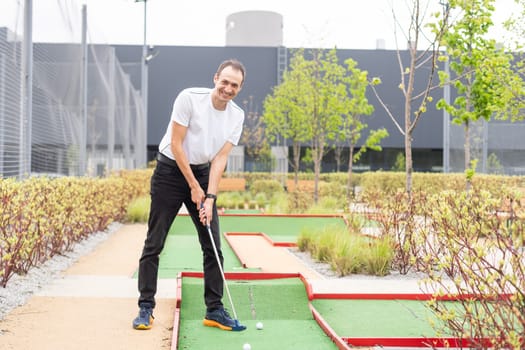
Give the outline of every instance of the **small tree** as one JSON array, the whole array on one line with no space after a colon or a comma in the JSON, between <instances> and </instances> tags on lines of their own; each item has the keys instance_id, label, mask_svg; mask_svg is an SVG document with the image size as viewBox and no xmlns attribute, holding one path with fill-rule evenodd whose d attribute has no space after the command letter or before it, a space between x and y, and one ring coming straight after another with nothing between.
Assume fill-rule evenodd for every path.
<instances>
[{"instance_id":1,"label":"small tree","mask_svg":"<svg viewBox=\"0 0 525 350\"><path fill-rule=\"evenodd\" d=\"M485 38L493 23L491 17L494 10L494 0L474 0L470 1L456 0L451 0L447 3L451 10L458 13L455 21L443 36L442 43L448 49L443 59L450 59L450 67L456 76L452 85L456 90L457 96L451 104L443 99L438 102L437 107L446 109L449 114L454 117L453 122L464 127L465 135L465 164L465 170L471 174L474 170L471 154L471 124L481 119L489 121L493 115L502 118L509 112L513 98L508 89L520 89L520 83L511 67L512 56L504 52L502 48L497 48L495 40ZM441 80L448 83L450 79L446 72L440 72ZM467 175L467 191L470 187L471 177Z\"/></svg>"},{"instance_id":2,"label":"small tree","mask_svg":"<svg viewBox=\"0 0 525 350\"><path fill-rule=\"evenodd\" d=\"M361 137L361 133L368 125L363 121L363 117L371 115L374 109L367 99L366 94L368 86L368 72L360 70L357 66L357 62L350 58L345 61L347 68L347 75L344 80L347 90L347 94L350 98L346 99L344 107L344 111L339 136L340 139L345 140L349 148L348 171L347 191L348 201L350 204L351 198L353 163L358 160L367 149L380 150L379 142L384 138L388 136L386 129L372 130L364 144L360 148L358 152L354 154L355 147Z\"/></svg>"},{"instance_id":3,"label":"small tree","mask_svg":"<svg viewBox=\"0 0 525 350\"><path fill-rule=\"evenodd\" d=\"M393 166L392 170L397 171L403 171L406 163L404 154L401 152L399 152L396 157L394 166Z\"/></svg>"},{"instance_id":4,"label":"small tree","mask_svg":"<svg viewBox=\"0 0 525 350\"><path fill-rule=\"evenodd\" d=\"M309 140L309 130L306 126L308 113L306 101L307 97L306 89L306 82L310 79L308 74L310 63L306 61L303 55L303 50L298 50L292 57L290 63L290 69L284 72L283 77L283 82L274 88L272 94L267 97L264 102L264 110L262 118L266 126L266 133L270 142L278 141L282 141L285 146L287 142L292 142L292 159L288 158L294 172L294 179L296 186L298 182L298 175L300 164L300 153L301 145Z\"/></svg>"},{"instance_id":5,"label":"small tree","mask_svg":"<svg viewBox=\"0 0 525 350\"><path fill-rule=\"evenodd\" d=\"M428 103L432 101L431 92L434 87L434 80L436 72L439 45L445 26L446 21L439 22L432 27L431 36L424 32L426 24L424 1L420 0L414 0L406 7L410 13L410 22L406 22L405 38L408 45L408 58L397 49L397 55L400 71L400 82L398 86L404 96L404 112L402 116L395 116L374 87L382 82L378 76L370 81L375 95L399 131L404 137L406 162L405 166L406 178L406 191L408 195L408 200L411 200L413 163L412 152L412 136L417 125L427 109ZM416 78L421 76L424 83L423 88L419 91L415 90L416 86ZM418 46L423 44L421 38L426 38L429 44L425 50L418 51ZM404 27L398 21L393 10L396 27ZM448 18L448 11L443 15Z\"/></svg>"},{"instance_id":6,"label":"small tree","mask_svg":"<svg viewBox=\"0 0 525 350\"><path fill-rule=\"evenodd\" d=\"M344 102L346 98L343 80L345 73L344 67L339 66L335 48L327 53L320 49L311 51L312 60L306 60L304 50L298 50L294 55L291 61L290 71L284 72L283 83L274 89L274 93L265 100L265 110L263 115L270 137L274 139L281 137L291 140L293 145L293 166L295 173L295 180L297 185L300 160L300 149L302 144L309 143L314 169L314 201L317 202L318 196L318 186L322 160L327 150L327 143L335 138L340 125Z\"/></svg>"},{"instance_id":7,"label":"small tree","mask_svg":"<svg viewBox=\"0 0 525 350\"><path fill-rule=\"evenodd\" d=\"M314 166L314 202L317 203L319 190L318 186L321 169L322 160L327 151L327 147L328 142L334 140L342 123L342 115L344 112L345 101L347 97L346 87L343 82L345 75L345 68L339 65L335 48L325 54L320 50L315 50L313 60L313 73L311 82L311 98L308 100L311 105L312 114L310 115L311 137L311 147Z\"/></svg>"},{"instance_id":8,"label":"small tree","mask_svg":"<svg viewBox=\"0 0 525 350\"><path fill-rule=\"evenodd\" d=\"M508 106L509 111L508 116L510 116L511 121L523 120L525 116L522 111L525 109L525 94L524 90L525 70L525 59L523 59L523 48L525 48L525 0L515 0L521 10L516 13L506 21L505 25L509 32L514 34L516 38L515 43L510 45L510 52L521 52L517 54L513 61L513 68L516 74L511 77L515 82L519 82L511 85L506 85L510 88L505 92L512 95L513 103ZM507 79L507 77L501 77L501 81Z\"/></svg>"}]
</instances>

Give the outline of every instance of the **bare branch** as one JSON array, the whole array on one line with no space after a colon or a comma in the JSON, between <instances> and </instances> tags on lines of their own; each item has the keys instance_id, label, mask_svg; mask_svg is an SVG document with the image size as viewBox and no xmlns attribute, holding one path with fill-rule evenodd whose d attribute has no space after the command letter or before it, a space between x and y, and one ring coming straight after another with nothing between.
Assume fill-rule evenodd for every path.
<instances>
[{"instance_id":1,"label":"bare branch","mask_svg":"<svg viewBox=\"0 0 525 350\"><path fill-rule=\"evenodd\" d=\"M404 131L395 118L388 107L384 102L379 95L377 91L373 85L371 85L371 88L379 102L393 122L402 135L405 135Z\"/></svg>"}]
</instances>

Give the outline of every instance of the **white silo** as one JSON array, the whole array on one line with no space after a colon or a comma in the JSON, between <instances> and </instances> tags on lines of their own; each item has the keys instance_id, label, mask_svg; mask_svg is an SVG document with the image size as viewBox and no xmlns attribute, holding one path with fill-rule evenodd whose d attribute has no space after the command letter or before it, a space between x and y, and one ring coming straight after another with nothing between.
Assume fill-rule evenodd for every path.
<instances>
[{"instance_id":1,"label":"white silo","mask_svg":"<svg viewBox=\"0 0 525 350\"><path fill-rule=\"evenodd\" d=\"M385 39L379 38L380 39L376 39L376 49L381 50L385 50L386 48L386 43Z\"/></svg>"},{"instance_id":2,"label":"white silo","mask_svg":"<svg viewBox=\"0 0 525 350\"><path fill-rule=\"evenodd\" d=\"M234 13L227 16L226 21L226 46L246 46L269 47L278 47L283 45L283 18L281 14L270 11L243 11Z\"/></svg>"}]
</instances>

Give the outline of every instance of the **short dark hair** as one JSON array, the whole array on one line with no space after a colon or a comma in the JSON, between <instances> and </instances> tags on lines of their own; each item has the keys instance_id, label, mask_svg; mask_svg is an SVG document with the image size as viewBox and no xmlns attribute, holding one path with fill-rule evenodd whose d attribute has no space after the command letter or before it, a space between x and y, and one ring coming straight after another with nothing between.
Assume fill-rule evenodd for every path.
<instances>
[{"instance_id":1,"label":"short dark hair","mask_svg":"<svg viewBox=\"0 0 525 350\"><path fill-rule=\"evenodd\" d=\"M223 61L219 66L216 73L217 77L226 67L230 66L234 69L240 71L242 74L243 78L241 83L243 83L245 79L246 71L244 66L241 62L236 59L230 59Z\"/></svg>"}]
</instances>

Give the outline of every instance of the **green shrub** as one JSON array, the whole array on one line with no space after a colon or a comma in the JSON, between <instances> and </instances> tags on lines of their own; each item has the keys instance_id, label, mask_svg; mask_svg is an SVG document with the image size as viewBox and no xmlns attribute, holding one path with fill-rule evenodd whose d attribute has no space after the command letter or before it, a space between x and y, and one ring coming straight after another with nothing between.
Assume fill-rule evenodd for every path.
<instances>
[{"instance_id":1,"label":"green shrub","mask_svg":"<svg viewBox=\"0 0 525 350\"><path fill-rule=\"evenodd\" d=\"M128 205L126 218L126 222L135 223L145 223L148 221L150 205L151 204L151 200L150 196L144 196L135 199Z\"/></svg>"},{"instance_id":2,"label":"green shrub","mask_svg":"<svg viewBox=\"0 0 525 350\"><path fill-rule=\"evenodd\" d=\"M234 191L230 192L223 192L218 195L216 203L217 208L234 209L238 209L243 207L245 202L244 191L243 193Z\"/></svg>"},{"instance_id":3,"label":"green shrub","mask_svg":"<svg viewBox=\"0 0 525 350\"><path fill-rule=\"evenodd\" d=\"M367 172L362 174L361 185L364 191L376 190L388 192L394 192L400 189L404 189L406 180L405 173L401 172L389 172L378 171L374 172Z\"/></svg>"},{"instance_id":4,"label":"green shrub","mask_svg":"<svg viewBox=\"0 0 525 350\"><path fill-rule=\"evenodd\" d=\"M364 227L368 227L377 226L376 223L365 218L362 214L354 212L350 212L345 215L345 218L349 231L353 233L360 233Z\"/></svg>"},{"instance_id":5,"label":"green shrub","mask_svg":"<svg viewBox=\"0 0 525 350\"><path fill-rule=\"evenodd\" d=\"M287 213L289 212L288 205L288 194L283 192L284 193L277 194L270 198L269 203L265 208L265 212L268 213L278 214Z\"/></svg>"},{"instance_id":6,"label":"green shrub","mask_svg":"<svg viewBox=\"0 0 525 350\"><path fill-rule=\"evenodd\" d=\"M256 194L254 200L260 208L261 207L265 207L268 202L268 200L266 194L261 192Z\"/></svg>"},{"instance_id":7,"label":"green shrub","mask_svg":"<svg viewBox=\"0 0 525 350\"><path fill-rule=\"evenodd\" d=\"M358 235L351 235L347 237L342 237L338 240L338 244L330 262L332 269L340 276L344 276L352 274L363 273L363 247Z\"/></svg>"},{"instance_id":8,"label":"green shrub","mask_svg":"<svg viewBox=\"0 0 525 350\"><path fill-rule=\"evenodd\" d=\"M369 254L366 258L365 263L365 269L367 273L378 276L384 276L389 274L391 270L392 266L392 262L394 255L394 248L391 239L386 235L379 238L375 239L371 242L368 250Z\"/></svg>"},{"instance_id":9,"label":"green shrub","mask_svg":"<svg viewBox=\"0 0 525 350\"><path fill-rule=\"evenodd\" d=\"M359 270L359 267L355 265L358 260L348 258L350 250L350 242L347 240L340 240L337 246L334 251L330 264L331 268L340 276L344 276L349 275Z\"/></svg>"},{"instance_id":10,"label":"green shrub","mask_svg":"<svg viewBox=\"0 0 525 350\"><path fill-rule=\"evenodd\" d=\"M314 258L318 261L323 262L329 262L333 254L334 249L336 246L336 236L329 228L328 230L321 232L317 240L316 239L316 244L312 254Z\"/></svg>"},{"instance_id":11,"label":"green shrub","mask_svg":"<svg viewBox=\"0 0 525 350\"><path fill-rule=\"evenodd\" d=\"M321 199L326 197L330 197L335 199L336 201L340 203L339 205L342 209L347 201L348 195L348 190L346 184L342 184L339 182L324 182L320 183L319 192L319 196Z\"/></svg>"},{"instance_id":12,"label":"green shrub","mask_svg":"<svg viewBox=\"0 0 525 350\"><path fill-rule=\"evenodd\" d=\"M305 211L309 214L332 214L343 210L343 206L341 202L339 202L336 198L332 197L323 197L319 199L318 203L313 205Z\"/></svg>"},{"instance_id":13,"label":"green shrub","mask_svg":"<svg viewBox=\"0 0 525 350\"><path fill-rule=\"evenodd\" d=\"M295 191L293 192L289 192L287 197L288 201L288 213L305 213L311 205L313 201L313 196L309 193Z\"/></svg>"},{"instance_id":14,"label":"green shrub","mask_svg":"<svg viewBox=\"0 0 525 350\"><path fill-rule=\"evenodd\" d=\"M240 203L240 207L247 206L251 209L254 209L256 205L255 201L251 198L253 198L250 192L243 192L242 195L242 203Z\"/></svg>"},{"instance_id":15,"label":"green shrub","mask_svg":"<svg viewBox=\"0 0 525 350\"><path fill-rule=\"evenodd\" d=\"M276 180L255 180L250 187L250 192L253 196L259 193L264 193L267 198L271 198L275 194L284 192L284 189L280 182Z\"/></svg>"},{"instance_id":16,"label":"green shrub","mask_svg":"<svg viewBox=\"0 0 525 350\"><path fill-rule=\"evenodd\" d=\"M303 252L308 251L315 245L315 232L308 228L302 228L300 232L297 241L297 246L299 250Z\"/></svg>"}]
</instances>

